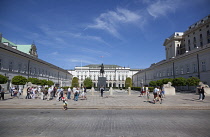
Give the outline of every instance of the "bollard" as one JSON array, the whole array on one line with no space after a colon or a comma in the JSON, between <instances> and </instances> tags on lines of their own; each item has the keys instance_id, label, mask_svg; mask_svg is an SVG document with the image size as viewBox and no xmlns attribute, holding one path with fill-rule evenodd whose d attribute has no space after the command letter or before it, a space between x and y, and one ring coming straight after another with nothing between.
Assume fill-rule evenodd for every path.
<instances>
[{"instance_id":1,"label":"bollard","mask_svg":"<svg viewBox=\"0 0 210 137\"><path fill-rule=\"evenodd\" d=\"M94 91L95 91L94 87L92 87L91 90L92 95L94 95Z\"/></svg>"},{"instance_id":2,"label":"bollard","mask_svg":"<svg viewBox=\"0 0 210 137\"><path fill-rule=\"evenodd\" d=\"M113 88L111 87L109 91L110 91L110 96L114 95L113 94Z\"/></svg>"},{"instance_id":3,"label":"bollard","mask_svg":"<svg viewBox=\"0 0 210 137\"><path fill-rule=\"evenodd\" d=\"M132 88L128 87L128 95L131 95L131 89Z\"/></svg>"}]
</instances>

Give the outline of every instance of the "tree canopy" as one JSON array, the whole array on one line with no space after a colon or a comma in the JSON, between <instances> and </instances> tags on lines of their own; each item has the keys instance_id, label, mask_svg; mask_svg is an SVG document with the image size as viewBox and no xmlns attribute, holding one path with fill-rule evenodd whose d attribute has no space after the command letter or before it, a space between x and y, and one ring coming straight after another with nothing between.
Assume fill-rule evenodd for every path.
<instances>
[{"instance_id":1,"label":"tree canopy","mask_svg":"<svg viewBox=\"0 0 210 137\"><path fill-rule=\"evenodd\" d=\"M90 78L86 78L83 83L84 83L84 86L87 87L92 87L93 85L93 83L91 79Z\"/></svg>"},{"instance_id":2,"label":"tree canopy","mask_svg":"<svg viewBox=\"0 0 210 137\"><path fill-rule=\"evenodd\" d=\"M39 79L35 78L28 78L28 82L32 82L30 83L38 85L39 83Z\"/></svg>"},{"instance_id":3,"label":"tree canopy","mask_svg":"<svg viewBox=\"0 0 210 137\"><path fill-rule=\"evenodd\" d=\"M47 82L48 87L49 86L55 85L54 84L54 82L49 80Z\"/></svg>"},{"instance_id":4,"label":"tree canopy","mask_svg":"<svg viewBox=\"0 0 210 137\"><path fill-rule=\"evenodd\" d=\"M192 78L188 78L187 81L187 85L192 86L197 86L199 84L200 80L199 78L195 77L190 77Z\"/></svg>"},{"instance_id":5,"label":"tree canopy","mask_svg":"<svg viewBox=\"0 0 210 137\"><path fill-rule=\"evenodd\" d=\"M174 78L172 81L172 85L175 86L186 86L187 82L187 80L185 78L181 77L177 78Z\"/></svg>"},{"instance_id":6,"label":"tree canopy","mask_svg":"<svg viewBox=\"0 0 210 137\"><path fill-rule=\"evenodd\" d=\"M4 84L7 83L8 79L7 77L0 74L0 84Z\"/></svg>"},{"instance_id":7,"label":"tree canopy","mask_svg":"<svg viewBox=\"0 0 210 137\"><path fill-rule=\"evenodd\" d=\"M125 86L126 90L128 87L132 87L132 80L129 76L127 79L126 77Z\"/></svg>"},{"instance_id":8,"label":"tree canopy","mask_svg":"<svg viewBox=\"0 0 210 137\"><path fill-rule=\"evenodd\" d=\"M72 80L72 86L75 87L79 87L79 79L76 77L75 76Z\"/></svg>"},{"instance_id":9,"label":"tree canopy","mask_svg":"<svg viewBox=\"0 0 210 137\"><path fill-rule=\"evenodd\" d=\"M151 81L150 80L149 85L154 87L158 85L157 84L156 81Z\"/></svg>"},{"instance_id":10,"label":"tree canopy","mask_svg":"<svg viewBox=\"0 0 210 137\"><path fill-rule=\"evenodd\" d=\"M12 84L15 85L25 85L27 81L27 79L25 77L21 76L14 76L12 80Z\"/></svg>"}]
</instances>

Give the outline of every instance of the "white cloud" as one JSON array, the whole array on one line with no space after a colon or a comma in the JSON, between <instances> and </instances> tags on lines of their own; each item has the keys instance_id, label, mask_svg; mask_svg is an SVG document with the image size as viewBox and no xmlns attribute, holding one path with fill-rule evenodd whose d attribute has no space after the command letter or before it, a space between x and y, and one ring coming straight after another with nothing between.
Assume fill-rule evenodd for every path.
<instances>
[{"instance_id":1,"label":"white cloud","mask_svg":"<svg viewBox=\"0 0 210 137\"><path fill-rule=\"evenodd\" d=\"M103 51L99 50L95 50L87 48L82 48L81 51L86 53L97 54L99 56L104 56L109 57L112 55L110 53Z\"/></svg>"},{"instance_id":2,"label":"white cloud","mask_svg":"<svg viewBox=\"0 0 210 137\"><path fill-rule=\"evenodd\" d=\"M85 64L94 64L95 62L90 60L84 59L73 58L68 60L70 63L77 63L82 65Z\"/></svg>"},{"instance_id":3,"label":"white cloud","mask_svg":"<svg viewBox=\"0 0 210 137\"><path fill-rule=\"evenodd\" d=\"M178 5L176 4L180 2L168 0L158 0L156 1L155 2L148 6L147 10L150 15L156 18L161 16L165 16L166 14L170 12L174 12L176 9Z\"/></svg>"},{"instance_id":4,"label":"white cloud","mask_svg":"<svg viewBox=\"0 0 210 137\"><path fill-rule=\"evenodd\" d=\"M52 41L56 41L54 42L60 43L64 45L70 45L65 41L68 40L70 38L85 39L85 40L96 41L104 44L108 46L110 46L110 44L109 44L102 39L102 38L97 36L85 35L81 33L75 33L64 30L56 30L45 25L41 25L40 27L39 25L40 30L46 35L46 38L48 38Z\"/></svg>"},{"instance_id":5,"label":"white cloud","mask_svg":"<svg viewBox=\"0 0 210 137\"><path fill-rule=\"evenodd\" d=\"M56 52L52 52L51 55L58 55L60 53Z\"/></svg>"},{"instance_id":6,"label":"white cloud","mask_svg":"<svg viewBox=\"0 0 210 137\"><path fill-rule=\"evenodd\" d=\"M123 23L134 23L138 22L141 18L141 16L134 12L132 12L126 9L121 8L117 8L117 10L115 11L109 11L105 13L103 13L98 17L95 19L95 23L91 25L88 26L88 28L92 28L104 30L108 32L114 36L117 37L121 36L120 35L118 32L118 26Z\"/></svg>"}]
</instances>

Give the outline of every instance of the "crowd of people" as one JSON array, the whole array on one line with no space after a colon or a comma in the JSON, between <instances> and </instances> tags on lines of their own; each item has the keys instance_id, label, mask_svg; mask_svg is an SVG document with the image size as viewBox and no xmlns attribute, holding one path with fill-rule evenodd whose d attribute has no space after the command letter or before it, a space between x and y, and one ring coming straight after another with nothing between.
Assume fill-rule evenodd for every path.
<instances>
[{"instance_id":1,"label":"crowd of people","mask_svg":"<svg viewBox=\"0 0 210 137\"><path fill-rule=\"evenodd\" d=\"M162 102L163 97L165 97L165 92L163 88L162 89L159 87L155 87L153 91L153 97L154 95L153 101L154 105L158 100L161 104ZM144 86L141 88L140 97L145 96L147 97L147 101L149 101L150 93L150 91L147 85L145 88Z\"/></svg>"},{"instance_id":2,"label":"crowd of people","mask_svg":"<svg viewBox=\"0 0 210 137\"><path fill-rule=\"evenodd\" d=\"M63 96L64 97L67 99L71 99L72 95L74 101L78 101L78 98L85 99L87 100L87 96L86 95L87 91L86 87L79 88L77 87L73 87L71 90L70 86L67 90L65 90L61 87L54 87L54 86L47 88L40 86L33 86L27 87L26 93L24 95L23 92L23 88L14 86L12 87L10 87L9 91L12 98L17 98L34 99L49 100L53 100L55 97L55 100L60 101L62 101ZM4 101L4 88L0 86L0 99L3 99Z\"/></svg>"}]
</instances>

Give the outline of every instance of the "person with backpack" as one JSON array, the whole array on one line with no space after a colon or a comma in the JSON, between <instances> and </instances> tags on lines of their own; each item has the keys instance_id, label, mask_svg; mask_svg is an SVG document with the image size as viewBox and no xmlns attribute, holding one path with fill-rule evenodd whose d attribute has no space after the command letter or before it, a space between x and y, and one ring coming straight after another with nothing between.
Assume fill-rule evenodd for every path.
<instances>
[{"instance_id":1,"label":"person with backpack","mask_svg":"<svg viewBox=\"0 0 210 137\"><path fill-rule=\"evenodd\" d=\"M74 92L74 97L75 95L74 101L78 101L79 93L79 89L77 88Z\"/></svg>"}]
</instances>

